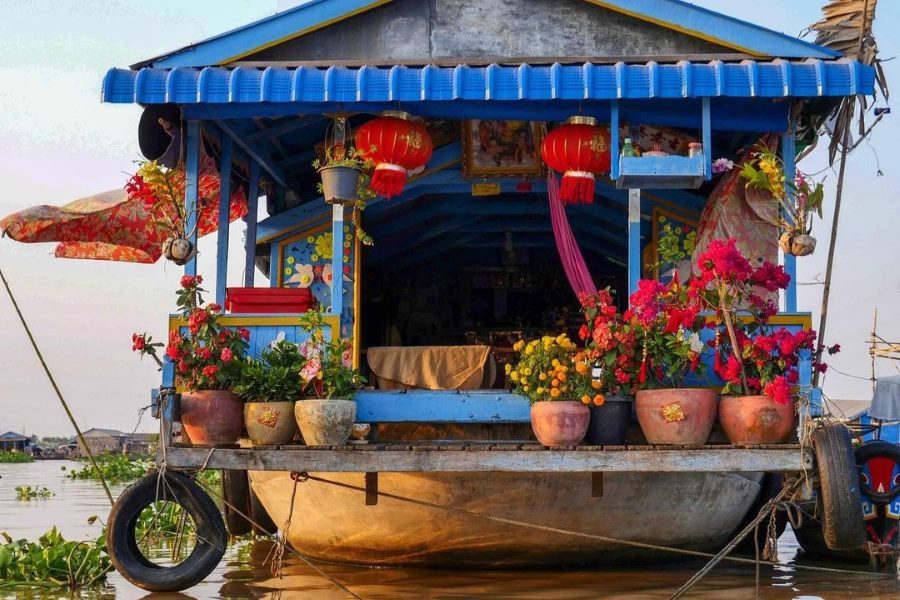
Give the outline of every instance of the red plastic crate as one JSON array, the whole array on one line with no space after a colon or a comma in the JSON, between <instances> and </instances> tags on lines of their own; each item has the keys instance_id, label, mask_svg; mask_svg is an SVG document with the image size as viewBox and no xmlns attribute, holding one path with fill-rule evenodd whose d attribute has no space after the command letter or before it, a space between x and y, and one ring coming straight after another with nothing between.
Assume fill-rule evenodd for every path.
<instances>
[{"instance_id":1,"label":"red plastic crate","mask_svg":"<svg viewBox=\"0 0 900 600\"><path fill-rule=\"evenodd\" d=\"M311 309L315 303L315 298L309 288L227 288L225 306L227 312L238 313L302 313Z\"/></svg>"}]
</instances>

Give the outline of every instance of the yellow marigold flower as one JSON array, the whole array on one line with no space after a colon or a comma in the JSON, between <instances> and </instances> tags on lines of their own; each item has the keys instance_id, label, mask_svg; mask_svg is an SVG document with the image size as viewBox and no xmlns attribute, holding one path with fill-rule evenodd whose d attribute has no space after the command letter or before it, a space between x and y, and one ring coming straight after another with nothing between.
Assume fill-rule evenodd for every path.
<instances>
[{"instance_id":1,"label":"yellow marigold flower","mask_svg":"<svg viewBox=\"0 0 900 600\"><path fill-rule=\"evenodd\" d=\"M513 346L513 350L519 352L517 351L521 351L525 344L524 340L518 340Z\"/></svg>"},{"instance_id":2,"label":"yellow marigold flower","mask_svg":"<svg viewBox=\"0 0 900 600\"><path fill-rule=\"evenodd\" d=\"M530 346L530 345L526 347L525 352L528 355L530 355L534 353L534 347Z\"/></svg>"},{"instance_id":3,"label":"yellow marigold flower","mask_svg":"<svg viewBox=\"0 0 900 600\"><path fill-rule=\"evenodd\" d=\"M510 373L512 369L512 365L510 363L506 363L504 368L506 373Z\"/></svg>"},{"instance_id":4,"label":"yellow marigold flower","mask_svg":"<svg viewBox=\"0 0 900 600\"><path fill-rule=\"evenodd\" d=\"M567 365L561 365L560 367L560 371L564 374L568 372L569 368Z\"/></svg>"},{"instance_id":5,"label":"yellow marigold flower","mask_svg":"<svg viewBox=\"0 0 900 600\"><path fill-rule=\"evenodd\" d=\"M554 358L551 362L551 363L553 367L558 367L560 366L560 362L559 360Z\"/></svg>"},{"instance_id":6,"label":"yellow marigold flower","mask_svg":"<svg viewBox=\"0 0 900 600\"><path fill-rule=\"evenodd\" d=\"M591 400L591 397L588 395L586 394L581 397L582 404L590 404Z\"/></svg>"},{"instance_id":7,"label":"yellow marigold flower","mask_svg":"<svg viewBox=\"0 0 900 600\"><path fill-rule=\"evenodd\" d=\"M538 395L543 394L543 393L545 390L545 388L539 386L539 387L536 388L536 392Z\"/></svg>"},{"instance_id":8,"label":"yellow marigold flower","mask_svg":"<svg viewBox=\"0 0 900 600\"><path fill-rule=\"evenodd\" d=\"M532 369L528 367L525 367L522 371L525 376L530 376L532 373Z\"/></svg>"},{"instance_id":9,"label":"yellow marigold flower","mask_svg":"<svg viewBox=\"0 0 900 600\"><path fill-rule=\"evenodd\" d=\"M542 372L539 375L539 380L541 381L545 381L547 378L547 374L546 374Z\"/></svg>"},{"instance_id":10,"label":"yellow marigold flower","mask_svg":"<svg viewBox=\"0 0 900 600\"><path fill-rule=\"evenodd\" d=\"M509 378L513 381L519 381L519 373L516 371L511 371L509 374Z\"/></svg>"},{"instance_id":11,"label":"yellow marigold flower","mask_svg":"<svg viewBox=\"0 0 900 600\"><path fill-rule=\"evenodd\" d=\"M529 387L528 385L523 385L522 389L523 389L524 392L528 392L530 388Z\"/></svg>"}]
</instances>

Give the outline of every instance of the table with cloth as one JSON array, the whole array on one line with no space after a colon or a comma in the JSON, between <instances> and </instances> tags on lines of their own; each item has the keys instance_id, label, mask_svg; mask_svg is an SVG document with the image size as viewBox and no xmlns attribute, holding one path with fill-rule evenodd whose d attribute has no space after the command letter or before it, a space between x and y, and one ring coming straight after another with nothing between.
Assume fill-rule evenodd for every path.
<instances>
[{"instance_id":1,"label":"table with cloth","mask_svg":"<svg viewBox=\"0 0 900 600\"><path fill-rule=\"evenodd\" d=\"M464 346L420 346L398 347L372 347L367 350L368 365L377 382L380 389L470 390L490 388L494 378L493 360L490 347L482 345L468 345Z\"/></svg>"}]
</instances>

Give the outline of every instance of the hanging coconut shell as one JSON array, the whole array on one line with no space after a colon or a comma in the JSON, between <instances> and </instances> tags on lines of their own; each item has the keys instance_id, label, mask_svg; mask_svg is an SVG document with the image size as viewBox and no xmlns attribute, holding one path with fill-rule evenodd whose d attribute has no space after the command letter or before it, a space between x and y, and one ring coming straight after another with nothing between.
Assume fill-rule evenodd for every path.
<instances>
[{"instance_id":1,"label":"hanging coconut shell","mask_svg":"<svg viewBox=\"0 0 900 600\"><path fill-rule=\"evenodd\" d=\"M164 257L169 260L180 266L184 265L197 253L193 243L185 238L180 237L171 237L165 240L162 247Z\"/></svg>"}]
</instances>

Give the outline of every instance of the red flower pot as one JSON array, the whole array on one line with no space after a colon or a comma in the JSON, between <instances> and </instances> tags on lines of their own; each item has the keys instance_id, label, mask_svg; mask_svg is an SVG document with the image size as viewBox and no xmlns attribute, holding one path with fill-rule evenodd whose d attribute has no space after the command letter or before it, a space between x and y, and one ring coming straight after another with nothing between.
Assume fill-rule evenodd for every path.
<instances>
[{"instance_id":1,"label":"red flower pot","mask_svg":"<svg viewBox=\"0 0 900 600\"><path fill-rule=\"evenodd\" d=\"M715 390L700 388L675 388L638 391L635 398L635 405L639 422L649 444L700 445L706 442L714 424L717 412L717 395Z\"/></svg>"},{"instance_id":2,"label":"red flower pot","mask_svg":"<svg viewBox=\"0 0 900 600\"><path fill-rule=\"evenodd\" d=\"M573 401L542 401L533 403L531 410L531 422L534 433L540 443L546 447L576 445L582 441L587 431L590 418L589 408L581 402Z\"/></svg>"},{"instance_id":3,"label":"red flower pot","mask_svg":"<svg viewBox=\"0 0 900 600\"><path fill-rule=\"evenodd\" d=\"M719 405L719 420L726 435L733 445L775 444L784 442L795 428L796 422L796 411L793 403L778 403L766 395L753 395L751 396L722 396Z\"/></svg>"},{"instance_id":4,"label":"red flower pot","mask_svg":"<svg viewBox=\"0 0 900 600\"><path fill-rule=\"evenodd\" d=\"M181 394L181 421L183 429L193 444L204 445L233 444L238 441L243 428L243 403L231 390L204 390Z\"/></svg>"}]
</instances>

